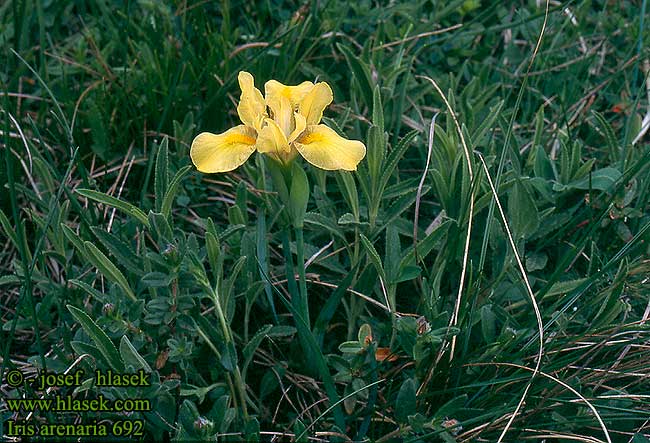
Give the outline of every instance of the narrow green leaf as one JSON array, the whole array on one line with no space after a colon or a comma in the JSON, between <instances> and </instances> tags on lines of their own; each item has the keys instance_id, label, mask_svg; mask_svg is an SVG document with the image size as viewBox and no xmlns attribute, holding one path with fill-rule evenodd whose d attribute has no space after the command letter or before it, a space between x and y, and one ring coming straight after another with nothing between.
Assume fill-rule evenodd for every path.
<instances>
[{"instance_id":1,"label":"narrow green leaf","mask_svg":"<svg viewBox=\"0 0 650 443\"><path fill-rule=\"evenodd\" d=\"M229 224L234 225L241 224L245 224L245 220L244 216L240 207L236 205L228 207L228 220Z\"/></svg>"},{"instance_id":2,"label":"narrow green leaf","mask_svg":"<svg viewBox=\"0 0 650 443\"><path fill-rule=\"evenodd\" d=\"M414 380L409 377L402 385L397 395L395 403L395 416L400 423L407 423L409 415L415 414L416 410L416 386Z\"/></svg>"},{"instance_id":3,"label":"narrow green leaf","mask_svg":"<svg viewBox=\"0 0 650 443\"><path fill-rule=\"evenodd\" d=\"M412 280L416 278L421 274L422 270L419 266L408 266L399 269L399 274L394 281L390 283L399 283Z\"/></svg>"},{"instance_id":4,"label":"narrow green leaf","mask_svg":"<svg viewBox=\"0 0 650 443\"><path fill-rule=\"evenodd\" d=\"M522 184L520 180L516 180L512 189L510 190L508 198L508 212L512 230L514 235L520 238L525 237L527 238L533 235L539 227L539 214L534 200L527 188Z\"/></svg>"},{"instance_id":5,"label":"narrow green leaf","mask_svg":"<svg viewBox=\"0 0 650 443\"><path fill-rule=\"evenodd\" d=\"M437 410L434 416L437 418L443 419L446 417L452 417L458 415L458 412L464 407L467 402L468 398L467 393L459 396L455 397L448 401Z\"/></svg>"},{"instance_id":6,"label":"narrow green leaf","mask_svg":"<svg viewBox=\"0 0 650 443\"><path fill-rule=\"evenodd\" d=\"M233 372L237 366L238 358L236 350L232 342L225 342L223 348L221 356L220 362L224 368L229 372Z\"/></svg>"},{"instance_id":7,"label":"narrow green leaf","mask_svg":"<svg viewBox=\"0 0 650 443\"><path fill-rule=\"evenodd\" d=\"M389 283L393 283L397 279L399 272L399 267L401 256L401 246L398 231L394 223L387 226L385 235L386 243L384 263L385 265L387 278Z\"/></svg>"},{"instance_id":8,"label":"narrow green leaf","mask_svg":"<svg viewBox=\"0 0 650 443\"><path fill-rule=\"evenodd\" d=\"M305 222L312 225L317 226L324 229L328 231L337 237L345 243L348 241L343 233L340 229L331 219L320 214L315 212L308 212L305 216Z\"/></svg>"},{"instance_id":9,"label":"narrow green leaf","mask_svg":"<svg viewBox=\"0 0 650 443\"><path fill-rule=\"evenodd\" d=\"M382 168L382 175L380 179L378 189L380 193L382 193L389 181L399 162L403 157L406 151L415 137L420 133L416 130L413 130L404 136L397 145L389 154Z\"/></svg>"},{"instance_id":10,"label":"narrow green leaf","mask_svg":"<svg viewBox=\"0 0 650 443\"><path fill-rule=\"evenodd\" d=\"M571 189L586 190L591 189L603 191L608 191L619 179L622 175L618 169L611 167L607 167L597 170L579 180L570 183L565 185L559 183L553 184L553 191L562 191Z\"/></svg>"},{"instance_id":11,"label":"narrow green leaf","mask_svg":"<svg viewBox=\"0 0 650 443\"><path fill-rule=\"evenodd\" d=\"M533 139L533 148L537 147L542 145L542 139L544 124L544 110L545 106L541 105L535 116L535 131Z\"/></svg>"},{"instance_id":12,"label":"narrow green leaf","mask_svg":"<svg viewBox=\"0 0 650 443\"><path fill-rule=\"evenodd\" d=\"M149 211L148 217L149 225L156 235L155 239L161 242L166 242L170 243L173 242L173 234L172 229L170 223L166 217L164 217L162 213L158 213L153 211Z\"/></svg>"},{"instance_id":13,"label":"narrow green leaf","mask_svg":"<svg viewBox=\"0 0 650 443\"><path fill-rule=\"evenodd\" d=\"M559 180L561 184L567 184L571 177L571 171L567 145L565 139L560 138L560 169ZM564 190L558 187L558 189L553 188L559 191Z\"/></svg>"},{"instance_id":14,"label":"narrow green leaf","mask_svg":"<svg viewBox=\"0 0 650 443\"><path fill-rule=\"evenodd\" d=\"M199 413L195 405L192 401L185 399L181 405L179 410L178 419L180 423L186 432L191 436L195 436L195 431L194 424L199 417Z\"/></svg>"},{"instance_id":15,"label":"narrow green leaf","mask_svg":"<svg viewBox=\"0 0 650 443\"><path fill-rule=\"evenodd\" d=\"M248 204L248 194L247 185L245 181L240 181L237 186L235 202L237 207L239 208L242 214L243 218L243 224L248 224L248 210L247 212Z\"/></svg>"},{"instance_id":16,"label":"narrow green leaf","mask_svg":"<svg viewBox=\"0 0 650 443\"><path fill-rule=\"evenodd\" d=\"M414 204L416 197L416 193L412 192L402 196L395 200L388 209L385 216L384 222L382 227L388 225L403 214L410 206ZM425 197L431 188L427 185L424 185L422 189L421 197Z\"/></svg>"},{"instance_id":17,"label":"narrow green leaf","mask_svg":"<svg viewBox=\"0 0 650 443\"><path fill-rule=\"evenodd\" d=\"M278 193L281 202L284 204L289 201L289 189L286 182L281 166L276 162L272 160L266 162L267 167L272 179L273 186L273 190Z\"/></svg>"},{"instance_id":18,"label":"narrow green leaf","mask_svg":"<svg viewBox=\"0 0 650 443\"><path fill-rule=\"evenodd\" d=\"M221 254L220 244L218 236L214 234L210 231L207 231L205 236L206 244L206 248L208 256L209 263L212 271L215 284L219 281L222 274L222 260L220 260Z\"/></svg>"},{"instance_id":19,"label":"narrow green leaf","mask_svg":"<svg viewBox=\"0 0 650 443\"><path fill-rule=\"evenodd\" d=\"M4 285L17 284L21 282L21 280L17 275L13 274L9 275L5 275L0 277L0 286Z\"/></svg>"},{"instance_id":20,"label":"narrow green leaf","mask_svg":"<svg viewBox=\"0 0 650 443\"><path fill-rule=\"evenodd\" d=\"M235 282L238 276L246 261L247 257L245 256L240 256L237 260L232 266L229 270L229 274L223 285L222 292L222 300L224 312L228 312L228 301L231 300L233 290Z\"/></svg>"},{"instance_id":21,"label":"narrow green leaf","mask_svg":"<svg viewBox=\"0 0 650 443\"><path fill-rule=\"evenodd\" d=\"M264 274L268 274L269 265L268 256L268 246L266 220L266 214L264 210L259 210L256 225L256 253L261 278ZM264 286L265 293L276 323L278 323L278 319L273 297L271 286L269 282L262 278Z\"/></svg>"},{"instance_id":22,"label":"narrow green leaf","mask_svg":"<svg viewBox=\"0 0 650 443\"><path fill-rule=\"evenodd\" d=\"M106 359L97 347L89 343L84 342L80 341L72 340L70 344L74 352L80 355L87 354L94 358L97 361L102 362L102 365L108 365Z\"/></svg>"},{"instance_id":23,"label":"narrow green leaf","mask_svg":"<svg viewBox=\"0 0 650 443\"><path fill-rule=\"evenodd\" d=\"M384 132L378 127L373 125L368 129L367 144L367 162L370 175L371 183L374 188L374 195L378 195L377 185L380 181L380 175L386 152L386 140Z\"/></svg>"},{"instance_id":24,"label":"narrow green leaf","mask_svg":"<svg viewBox=\"0 0 650 443\"><path fill-rule=\"evenodd\" d=\"M285 337L293 335L296 333L296 328L289 326L283 326L263 325L250 340L244 348L242 352L243 359L242 372L244 379L248 367L254 355L255 351L260 345L265 337Z\"/></svg>"},{"instance_id":25,"label":"narrow green leaf","mask_svg":"<svg viewBox=\"0 0 650 443\"><path fill-rule=\"evenodd\" d=\"M360 235L361 240L370 260L385 283L387 282L386 274L379 255L372 243L365 235L361 234Z\"/></svg>"},{"instance_id":26,"label":"narrow green leaf","mask_svg":"<svg viewBox=\"0 0 650 443\"><path fill-rule=\"evenodd\" d=\"M361 61L360 57L352 53L350 49L344 45L337 43L336 46L343 54L348 65L360 87L365 104L369 107L372 106L373 100L373 83L371 79L370 71L367 65Z\"/></svg>"},{"instance_id":27,"label":"narrow green leaf","mask_svg":"<svg viewBox=\"0 0 650 443\"><path fill-rule=\"evenodd\" d=\"M91 227L92 231L102 244L125 268L134 273L139 274L143 272L140 258L135 253L130 246L114 235L97 227Z\"/></svg>"},{"instance_id":28,"label":"narrow green leaf","mask_svg":"<svg viewBox=\"0 0 650 443\"><path fill-rule=\"evenodd\" d=\"M161 212L166 218L170 217L172 205L180 184L182 180L188 172L192 169L192 165L187 165L179 170L175 175L169 185L163 199L161 207Z\"/></svg>"},{"instance_id":29,"label":"narrow green leaf","mask_svg":"<svg viewBox=\"0 0 650 443\"><path fill-rule=\"evenodd\" d=\"M161 212L164 197L167 192L167 188L169 180L168 142L168 137L165 135L158 149L154 174L155 203L156 211Z\"/></svg>"},{"instance_id":30,"label":"narrow green leaf","mask_svg":"<svg viewBox=\"0 0 650 443\"><path fill-rule=\"evenodd\" d=\"M267 324L261 327L250 340L246 345L242 351L243 362L241 370L244 379L249 364L253 357L255 351L259 346L263 340L263 339L267 337L268 332L272 329L272 325Z\"/></svg>"},{"instance_id":31,"label":"narrow green leaf","mask_svg":"<svg viewBox=\"0 0 650 443\"><path fill-rule=\"evenodd\" d=\"M338 171L337 181L344 186L338 186L344 191L343 196L348 204L354 216L355 221L359 222L359 200L357 188L355 182L354 176L350 172L346 171Z\"/></svg>"},{"instance_id":32,"label":"narrow green leaf","mask_svg":"<svg viewBox=\"0 0 650 443\"><path fill-rule=\"evenodd\" d=\"M582 278L574 280L566 281L562 281L554 283L548 291L544 294L544 298L556 295L565 294L575 289L585 282L588 278Z\"/></svg>"},{"instance_id":33,"label":"narrow green leaf","mask_svg":"<svg viewBox=\"0 0 650 443\"><path fill-rule=\"evenodd\" d=\"M112 369L120 373L124 371L124 364L115 346L108 336L104 332L84 311L69 304L66 307L75 319L90 337L93 341Z\"/></svg>"},{"instance_id":34,"label":"narrow green leaf","mask_svg":"<svg viewBox=\"0 0 650 443\"><path fill-rule=\"evenodd\" d=\"M347 341L341 343L338 348L340 352L344 353L345 354L356 354L361 353L364 349L364 347L357 341Z\"/></svg>"},{"instance_id":35,"label":"narrow green leaf","mask_svg":"<svg viewBox=\"0 0 650 443\"><path fill-rule=\"evenodd\" d=\"M73 245L86 261L88 257L84 243L80 236L74 232L71 228L66 225L62 223L60 226L64 235Z\"/></svg>"},{"instance_id":36,"label":"narrow green leaf","mask_svg":"<svg viewBox=\"0 0 650 443\"><path fill-rule=\"evenodd\" d=\"M382 103L380 86L376 85L373 91L373 98L372 119L373 126L377 127L380 133L384 134L384 111Z\"/></svg>"},{"instance_id":37,"label":"narrow green leaf","mask_svg":"<svg viewBox=\"0 0 650 443\"><path fill-rule=\"evenodd\" d=\"M91 296L98 300L101 303L106 303L107 299L105 295L88 284L82 281L74 279L70 279L72 280L68 280L68 283L75 287L83 290Z\"/></svg>"},{"instance_id":38,"label":"narrow green leaf","mask_svg":"<svg viewBox=\"0 0 650 443\"><path fill-rule=\"evenodd\" d=\"M126 335L123 335L120 341L120 355L126 366L131 366L136 369L142 369L147 372L151 374L152 369L146 361L138 352L132 344Z\"/></svg>"},{"instance_id":39,"label":"narrow green leaf","mask_svg":"<svg viewBox=\"0 0 650 443\"><path fill-rule=\"evenodd\" d=\"M483 336L484 341L489 344L493 343L496 336L496 316L493 311L492 305L488 304L481 307L479 312L480 312L481 329Z\"/></svg>"},{"instance_id":40,"label":"narrow green leaf","mask_svg":"<svg viewBox=\"0 0 650 443\"><path fill-rule=\"evenodd\" d=\"M154 271L146 274L142 277L141 282L147 287L157 288L162 287L168 287L171 283L175 277L161 272Z\"/></svg>"},{"instance_id":41,"label":"narrow green leaf","mask_svg":"<svg viewBox=\"0 0 650 443\"><path fill-rule=\"evenodd\" d=\"M359 226L360 225L364 224L368 225L368 223L360 223L355 219L354 215L348 212L344 214L340 217L339 218L337 222L340 225L350 225L350 224Z\"/></svg>"},{"instance_id":42,"label":"narrow green leaf","mask_svg":"<svg viewBox=\"0 0 650 443\"><path fill-rule=\"evenodd\" d=\"M533 169L536 177L541 178L548 180L556 180L556 175L554 171L552 163L542 145L538 145L533 147L535 154Z\"/></svg>"},{"instance_id":43,"label":"narrow green leaf","mask_svg":"<svg viewBox=\"0 0 650 443\"><path fill-rule=\"evenodd\" d=\"M418 258L422 259L428 256L435 246L442 238L449 228L451 221L449 220L445 220L436 227L434 229L431 233L417 243L417 252ZM400 263L400 268L403 269L409 266L415 266L415 251L412 245L406 250L406 252Z\"/></svg>"},{"instance_id":44,"label":"narrow green leaf","mask_svg":"<svg viewBox=\"0 0 650 443\"><path fill-rule=\"evenodd\" d=\"M488 113L486 118L482 121L480 125L474 132L471 136L471 138L475 144L481 144L483 138L486 134L493 126L497 118L500 114L505 100L500 100L497 104L490 108L490 112Z\"/></svg>"},{"instance_id":45,"label":"narrow green leaf","mask_svg":"<svg viewBox=\"0 0 650 443\"><path fill-rule=\"evenodd\" d=\"M221 351L222 345L225 341L222 331L217 326L217 322L208 319L202 315L192 316L195 321L196 328L202 338L220 360L221 356Z\"/></svg>"},{"instance_id":46,"label":"narrow green leaf","mask_svg":"<svg viewBox=\"0 0 650 443\"><path fill-rule=\"evenodd\" d=\"M105 277L114 282L123 290L126 295L134 301L138 300L135 296L126 279L119 269L90 241L86 241L84 244L87 255L89 259L92 263Z\"/></svg>"},{"instance_id":47,"label":"narrow green leaf","mask_svg":"<svg viewBox=\"0 0 650 443\"><path fill-rule=\"evenodd\" d=\"M3 211L0 208L0 225L9 239L10 239L13 244L15 248L19 248L19 244L17 235L13 229L9 220Z\"/></svg>"},{"instance_id":48,"label":"narrow green leaf","mask_svg":"<svg viewBox=\"0 0 650 443\"><path fill-rule=\"evenodd\" d=\"M356 275L356 267L353 268L339 284L335 291L327 297L327 300L320 310L317 318L314 324L313 331L319 346L322 347L325 333L338 307L343 296Z\"/></svg>"},{"instance_id":49,"label":"narrow green leaf","mask_svg":"<svg viewBox=\"0 0 650 443\"><path fill-rule=\"evenodd\" d=\"M148 228L150 227L149 222L145 213L135 206L129 203L116 198L101 192L88 189L78 189L77 193L85 197L118 209L133 217L134 217Z\"/></svg>"},{"instance_id":50,"label":"narrow green leaf","mask_svg":"<svg viewBox=\"0 0 650 443\"><path fill-rule=\"evenodd\" d=\"M228 239L231 236L241 230L245 228L246 226L242 224L236 224L238 225L230 226L224 230L219 234L219 237L220 241L224 241Z\"/></svg>"}]
</instances>

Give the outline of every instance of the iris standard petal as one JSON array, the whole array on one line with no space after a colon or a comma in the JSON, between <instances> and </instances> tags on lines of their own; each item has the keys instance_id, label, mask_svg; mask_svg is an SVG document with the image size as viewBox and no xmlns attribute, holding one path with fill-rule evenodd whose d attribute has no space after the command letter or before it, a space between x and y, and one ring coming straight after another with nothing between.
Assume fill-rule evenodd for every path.
<instances>
[{"instance_id":1,"label":"iris standard petal","mask_svg":"<svg viewBox=\"0 0 650 443\"><path fill-rule=\"evenodd\" d=\"M302 134L302 132L306 129L307 125L306 120L304 116L296 112L294 114L295 124L295 128L292 132L288 137L288 142L291 143Z\"/></svg>"},{"instance_id":2,"label":"iris standard petal","mask_svg":"<svg viewBox=\"0 0 650 443\"><path fill-rule=\"evenodd\" d=\"M305 117L307 125L316 125L320 122L324 109L333 101L333 94L329 85L324 82L319 82L310 90L299 104L298 112Z\"/></svg>"},{"instance_id":3,"label":"iris standard petal","mask_svg":"<svg viewBox=\"0 0 650 443\"><path fill-rule=\"evenodd\" d=\"M346 139L338 135L335 131L324 125L313 125L307 127L305 131L297 138L294 144L298 152L311 164L325 170L344 170L351 171L356 170L358 164L364 157L366 153L366 146L360 141Z\"/></svg>"},{"instance_id":4,"label":"iris standard petal","mask_svg":"<svg viewBox=\"0 0 650 443\"><path fill-rule=\"evenodd\" d=\"M252 75L246 71L241 71L238 76L239 85L242 92L237 109L238 114L242 122L246 125L256 129L260 127L262 119L266 116L266 105L263 97L261 93L254 85L254 80Z\"/></svg>"},{"instance_id":5,"label":"iris standard petal","mask_svg":"<svg viewBox=\"0 0 650 443\"><path fill-rule=\"evenodd\" d=\"M255 150L256 138L256 134L253 129L244 125L239 125L220 134L213 134L208 132L204 132L200 134L193 140L190 151L190 156L192 161L199 171L206 173L228 172L234 170L245 162Z\"/></svg>"},{"instance_id":6,"label":"iris standard petal","mask_svg":"<svg viewBox=\"0 0 650 443\"><path fill-rule=\"evenodd\" d=\"M256 147L258 151L267 155L282 163L286 163L293 158L296 154L292 149L288 142L287 138L282 130L275 121L266 117L264 126L261 130L258 135Z\"/></svg>"},{"instance_id":7,"label":"iris standard petal","mask_svg":"<svg viewBox=\"0 0 650 443\"><path fill-rule=\"evenodd\" d=\"M280 95L269 99L267 96L267 104L271 110L272 118L280 128L286 137L293 131L295 124L293 108L288 98L284 96Z\"/></svg>"},{"instance_id":8,"label":"iris standard petal","mask_svg":"<svg viewBox=\"0 0 650 443\"><path fill-rule=\"evenodd\" d=\"M278 96L283 96L289 99L292 107L296 108L298 105L314 86L313 82L306 81L296 86L287 86L275 80L270 80L265 83L265 96L268 105L269 100L274 101Z\"/></svg>"}]
</instances>

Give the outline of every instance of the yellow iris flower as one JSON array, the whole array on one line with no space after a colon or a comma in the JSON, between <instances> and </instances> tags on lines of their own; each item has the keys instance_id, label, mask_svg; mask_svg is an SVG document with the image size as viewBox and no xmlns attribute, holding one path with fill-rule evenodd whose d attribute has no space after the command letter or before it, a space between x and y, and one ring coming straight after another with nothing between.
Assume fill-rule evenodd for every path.
<instances>
[{"instance_id":1,"label":"yellow iris flower","mask_svg":"<svg viewBox=\"0 0 650 443\"><path fill-rule=\"evenodd\" d=\"M237 109L238 114L243 124L234 127L220 134L204 132L194 138L189 155L199 171L209 173L232 171L244 163L256 150L287 166L299 154L311 164L325 170L356 170L358 163L365 157L366 147L362 142L343 138L330 128L320 123L324 109L332 102L333 96L331 88L324 82L314 83L306 81L296 86L286 86L274 80L268 81L265 85L265 97L254 85L254 79L250 73L242 71L237 76L242 93Z\"/></svg>"}]
</instances>

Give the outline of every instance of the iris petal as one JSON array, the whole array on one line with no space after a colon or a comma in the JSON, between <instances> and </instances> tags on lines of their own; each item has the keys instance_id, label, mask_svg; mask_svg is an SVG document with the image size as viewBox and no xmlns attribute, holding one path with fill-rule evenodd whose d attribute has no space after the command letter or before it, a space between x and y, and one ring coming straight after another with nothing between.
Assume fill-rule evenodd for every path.
<instances>
[{"instance_id":1,"label":"iris petal","mask_svg":"<svg viewBox=\"0 0 650 443\"><path fill-rule=\"evenodd\" d=\"M215 134L207 132L201 133L193 140L190 151L190 156L192 161L199 171L206 173L228 172L234 170L245 162L255 150L256 138L256 134L254 130L244 125L239 125L220 134Z\"/></svg>"},{"instance_id":2,"label":"iris petal","mask_svg":"<svg viewBox=\"0 0 650 443\"><path fill-rule=\"evenodd\" d=\"M294 125L294 115L291 103L287 97L281 95L272 97L271 99L267 98L267 103L272 112L273 119L281 129L285 136L289 136L293 129Z\"/></svg>"},{"instance_id":3,"label":"iris petal","mask_svg":"<svg viewBox=\"0 0 650 443\"><path fill-rule=\"evenodd\" d=\"M268 103L269 103L275 100L280 96L286 97L290 102L292 107L295 108L311 90L314 85L312 82L306 81L296 86L287 86L275 80L268 80L265 85L265 97Z\"/></svg>"},{"instance_id":4,"label":"iris petal","mask_svg":"<svg viewBox=\"0 0 650 443\"><path fill-rule=\"evenodd\" d=\"M311 125L297 138L294 144L298 152L311 164L325 170L337 170L341 169L351 171L356 170L358 164L364 157L366 153L366 146L360 141L346 139L338 135L335 131L324 125Z\"/></svg>"},{"instance_id":5,"label":"iris petal","mask_svg":"<svg viewBox=\"0 0 650 443\"><path fill-rule=\"evenodd\" d=\"M257 129L260 127L262 119L266 116L266 105L263 97L261 93L254 85L254 80L252 75L246 71L241 71L238 76L238 80L242 92L237 109L238 114L242 122L247 126Z\"/></svg>"},{"instance_id":6,"label":"iris petal","mask_svg":"<svg viewBox=\"0 0 650 443\"><path fill-rule=\"evenodd\" d=\"M298 138L306 128L307 124L304 116L296 112L294 115L295 123L295 127L292 133L288 137L289 144Z\"/></svg>"},{"instance_id":7,"label":"iris petal","mask_svg":"<svg viewBox=\"0 0 650 443\"><path fill-rule=\"evenodd\" d=\"M277 161L282 163L286 163L292 159L296 154L292 149L288 142L287 138L278 124L273 120L269 118L265 118L265 125L259 133L257 141L257 150L271 157Z\"/></svg>"},{"instance_id":8,"label":"iris petal","mask_svg":"<svg viewBox=\"0 0 650 443\"><path fill-rule=\"evenodd\" d=\"M328 84L324 82L319 82L305 96L299 104L299 113L305 117L307 125L316 125L320 122L324 109L333 101L333 94L331 89Z\"/></svg>"}]
</instances>

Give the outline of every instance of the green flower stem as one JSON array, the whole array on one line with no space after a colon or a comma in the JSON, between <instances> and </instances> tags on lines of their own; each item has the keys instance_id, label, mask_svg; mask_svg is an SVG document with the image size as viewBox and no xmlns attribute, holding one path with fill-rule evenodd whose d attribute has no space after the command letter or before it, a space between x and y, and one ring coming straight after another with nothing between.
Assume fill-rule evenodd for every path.
<instances>
[{"instance_id":1,"label":"green flower stem","mask_svg":"<svg viewBox=\"0 0 650 443\"><path fill-rule=\"evenodd\" d=\"M298 305L299 309L298 310L304 318L308 328L311 330L309 311L308 299L306 285L305 269L304 246L303 228L296 228L296 241L297 263L299 278L299 291L300 297Z\"/></svg>"},{"instance_id":2,"label":"green flower stem","mask_svg":"<svg viewBox=\"0 0 650 443\"><path fill-rule=\"evenodd\" d=\"M240 370L238 365L236 363L235 367L234 372L235 383L238 388L238 393L240 397L241 404L244 417L244 420L247 422L249 419L246 402L245 386L242 378Z\"/></svg>"},{"instance_id":3,"label":"green flower stem","mask_svg":"<svg viewBox=\"0 0 650 443\"><path fill-rule=\"evenodd\" d=\"M307 336L311 331L306 293L306 285L304 267L304 242L302 234L302 229L296 229L296 241L298 257L298 261L300 289L296 283L294 270L293 259L290 248L290 230L284 229L282 237L286 271L289 291L291 295L291 305L294 315L294 319L298 332L298 337L302 348L305 354L305 360L309 368L314 371L321 372L314 364L314 352L310 344L310 340Z\"/></svg>"},{"instance_id":4,"label":"green flower stem","mask_svg":"<svg viewBox=\"0 0 650 443\"><path fill-rule=\"evenodd\" d=\"M234 341L230 327L227 322L221 306L220 298L217 291L213 291L213 297L215 305L215 309L226 341L226 349L231 346L234 347ZM235 384L241 404L243 414L246 421L248 420L248 414L247 410L245 388L239 367L237 362L235 360L233 372Z\"/></svg>"},{"instance_id":5,"label":"green flower stem","mask_svg":"<svg viewBox=\"0 0 650 443\"><path fill-rule=\"evenodd\" d=\"M296 305L294 300L297 296L298 291L294 277L295 275L293 267L293 261L290 248L290 232L288 229L284 229L282 233L283 253L284 253L286 274L287 274L287 279L289 292L292 297L292 304L295 308Z\"/></svg>"}]
</instances>

